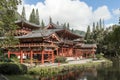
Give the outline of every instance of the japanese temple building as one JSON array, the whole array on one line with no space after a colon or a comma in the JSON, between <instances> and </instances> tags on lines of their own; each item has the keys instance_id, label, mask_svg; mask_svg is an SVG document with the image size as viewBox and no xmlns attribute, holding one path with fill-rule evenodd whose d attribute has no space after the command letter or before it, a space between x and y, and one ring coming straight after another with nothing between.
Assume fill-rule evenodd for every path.
<instances>
[{"instance_id":1,"label":"japanese temple building","mask_svg":"<svg viewBox=\"0 0 120 80\"><path fill-rule=\"evenodd\" d=\"M19 20L14 23L20 27L16 30L15 35L15 37L19 39L19 44L14 46L7 46L8 52L8 58L10 58L10 55L13 54L18 55L16 56L20 59L20 63L24 63L27 62L32 64L33 63L40 63L44 64L46 62L50 62L54 63L56 56L72 57L74 58L81 57L83 58L94 57L94 56L96 49L96 45L94 44L85 44L84 42L84 38L81 36L75 34L68 30L63 28L63 26L57 25L52 22L49 23L46 27L42 28L38 25L36 25L27 21L21 20Z\"/></svg>"}]
</instances>

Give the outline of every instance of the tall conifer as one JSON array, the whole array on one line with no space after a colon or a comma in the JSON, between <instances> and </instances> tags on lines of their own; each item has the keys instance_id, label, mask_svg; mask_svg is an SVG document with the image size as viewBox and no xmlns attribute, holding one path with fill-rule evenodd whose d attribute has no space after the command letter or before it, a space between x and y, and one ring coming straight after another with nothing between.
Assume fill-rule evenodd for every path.
<instances>
[{"instance_id":1,"label":"tall conifer","mask_svg":"<svg viewBox=\"0 0 120 80\"><path fill-rule=\"evenodd\" d=\"M90 26L88 25L87 31L85 37L86 40L90 39Z\"/></svg>"},{"instance_id":2,"label":"tall conifer","mask_svg":"<svg viewBox=\"0 0 120 80\"><path fill-rule=\"evenodd\" d=\"M25 8L23 5L22 14L22 20L26 20Z\"/></svg>"},{"instance_id":3,"label":"tall conifer","mask_svg":"<svg viewBox=\"0 0 120 80\"><path fill-rule=\"evenodd\" d=\"M38 26L40 24L39 19L39 13L37 8L36 11L36 16L35 14L36 18L36 22L35 22Z\"/></svg>"},{"instance_id":4,"label":"tall conifer","mask_svg":"<svg viewBox=\"0 0 120 80\"><path fill-rule=\"evenodd\" d=\"M42 19L41 24L42 30L45 26L45 24L43 20Z\"/></svg>"},{"instance_id":5,"label":"tall conifer","mask_svg":"<svg viewBox=\"0 0 120 80\"><path fill-rule=\"evenodd\" d=\"M33 8L29 18L29 22L34 23L36 23L35 11L34 8Z\"/></svg>"}]
</instances>

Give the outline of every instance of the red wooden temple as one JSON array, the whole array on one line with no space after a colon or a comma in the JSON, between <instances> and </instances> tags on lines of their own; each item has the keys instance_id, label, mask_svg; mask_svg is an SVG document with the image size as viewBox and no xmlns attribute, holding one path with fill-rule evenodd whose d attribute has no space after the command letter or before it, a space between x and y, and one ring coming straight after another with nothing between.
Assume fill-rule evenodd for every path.
<instances>
[{"instance_id":1,"label":"red wooden temple","mask_svg":"<svg viewBox=\"0 0 120 80\"><path fill-rule=\"evenodd\" d=\"M21 20L19 20L14 23L20 27L16 30L15 35L15 37L19 39L20 43L18 45L12 46L5 46L8 47L8 58L10 58L10 55L13 54L18 55L16 56L20 59L20 63L23 63L28 62L32 64L32 63L36 63L35 62L44 64L46 62L50 62L54 63L55 58L56 56L73 57L75 58L80 57L84 58L93 57L95 53L96 49L96 45L94 44L84 44L84 38L81 36L79 36L66 29L63 28L63 26L57 25L52 22L51 22L43 29L38 25L36 25L27 21Z\"/></svg>"}]
</instances>

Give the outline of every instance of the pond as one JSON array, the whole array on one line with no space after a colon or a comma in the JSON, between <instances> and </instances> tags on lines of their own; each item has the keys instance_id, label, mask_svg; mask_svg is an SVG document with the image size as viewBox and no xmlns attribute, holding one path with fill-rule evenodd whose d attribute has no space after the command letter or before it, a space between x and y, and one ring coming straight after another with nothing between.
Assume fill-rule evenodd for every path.
<instances>
[{"instance_id":1,"label":"pond","mask_svg":"<svg viewBox=\"0 0 120 80\"><path fill-rule=\"evenodd\" d=\"M95 68L95 67L84 69L72 71L70 71L66 73L62 73L53 77L38 79L41 80L120 80L120 60L116 59L114 59L113 62L113 66L108 67L102 66L99 68Z\"/></svg>"}]
</instances>

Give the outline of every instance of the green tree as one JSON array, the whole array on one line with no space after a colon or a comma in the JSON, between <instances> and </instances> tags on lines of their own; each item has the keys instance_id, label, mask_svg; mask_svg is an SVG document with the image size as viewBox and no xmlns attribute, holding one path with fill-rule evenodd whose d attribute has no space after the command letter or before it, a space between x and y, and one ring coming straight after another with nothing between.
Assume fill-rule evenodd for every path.
<instances>
[{"instance_id":1,"label":"green tree","mask_svg":"<svg viewBox=\"0 0 120 80\"><path fill-rule=\"evenodd\" d=\"M98 32L99 28L99 23L97 21L96 29Z\"/></svg>"},{"instance_id":2,"label":"green tree","mask_svg":"<svg viewBox=\"0 0 120 80\"><path fill-rule=\"evenodd\" d=\"M66 27L66 23L63 24L63 29L64 29L68 28Z\"/></svg>"},{"instance_id":3,"label":"green tree","mask_svg":"<svg viewBox=\"0 0 120 80\"><path fill-rule=\"evenodd\" d=\"M102 20L100 18L99 23L99 29L102 30Z\"/></svg>"},{"instance_id":4,"label":"green tree","mask_svg":"<svg viewBox=\"0 0 120 80\"><path fill-rule=\"evenodd\" d=\"M42 30L45 26L45 24L43 20L42 19L41 24Z\"/></svg>"},{"instance_id":5,"label":"green tree","mask_svg":"<svg viewBox=\"0 0 120 80\"><path fill-rule=\"evenodd\" d=\"M33 8L29 18L29 22L34 23L36 23L36 19L35 12L34 8Z\"/></svg>"},{"instance_id":6,"label":"green tree","mask_svg":"<svg viewBox=\"0 0 120 80\"><path fill-rule=\"evenodd\" d=\"M23 15L21 15L23 20L26 20L25 8L23 5L22 14Z\"/></svg>"},{"instance_id":7,"label":"green tree","mask_svg":"<svg viewBox=\"0 0 120 80\"><path fill-rule=\"evenodd\" d=\"M37 8L36 11L36 24L39 25L40 24L39 19L39 13Z\"/></svg>"},{"instance_id":8,"label":"green tree","mask_svg":"<svg viewBox=\"0 0 120 80\"><path fill-rule=\"evenodd\" d=\"M113 46L115 50L116 55L118 55L119 54L120 56L120 26L116 25L115 24L115 28L112 33L110 42Z\"/></svg>"},{"instance_id":9,"label":"green tree","mask_svg":"<svg viewBox=\"0 0 120 80\"><path fill-rule=\"evenodd\" d=\"M56 24L59 25L59 21L58 20Z\"/></svg>"},{"instance_id":10,"label":"green tree","mask_svg":"<svg viewBox=\"0 0 120 80\"><path fill-rule=\"evenodd\" d=\"M67 29L70 30L70 26L68 22L67 25Z\"/></svg>"},{"instance_id":11,"label":"green tree","mask_svg":"<svg viewBox=\"0 0 120 80\"><path fill-rule=\"evenodd\" d=\"M4 45L13 45L17 43L18 43L18 41L14 36L15 31L17 28L17 27L14 22L15 22L16 19L15 14L17 9L17 5L21 3L21 0L1 0L0 3L0 33L1 35L0 36L4 36L5 37L1 40L0 41L0 47L4 47Z\"/></svg>"},{"instance_id":12,"label":"green tree","mask_svg":"<svg viewBox=\"0 0 120 80\"><path fill-rule=\"evenodd\" d=\"M91 39L90 38L90 26L88 25L87 31L85 36L85 40Z\"/></svg>"},{"instance_id":13,"label":"green tree","mask_svg":"<svg viewBox=\"0 0 120 80\"><path fill-rule=\"evenodd\" d=\"M95 22L93 22L93 30L91 31L95 31L96 30L95 27Z\"/></svg>"}]
</instances>

